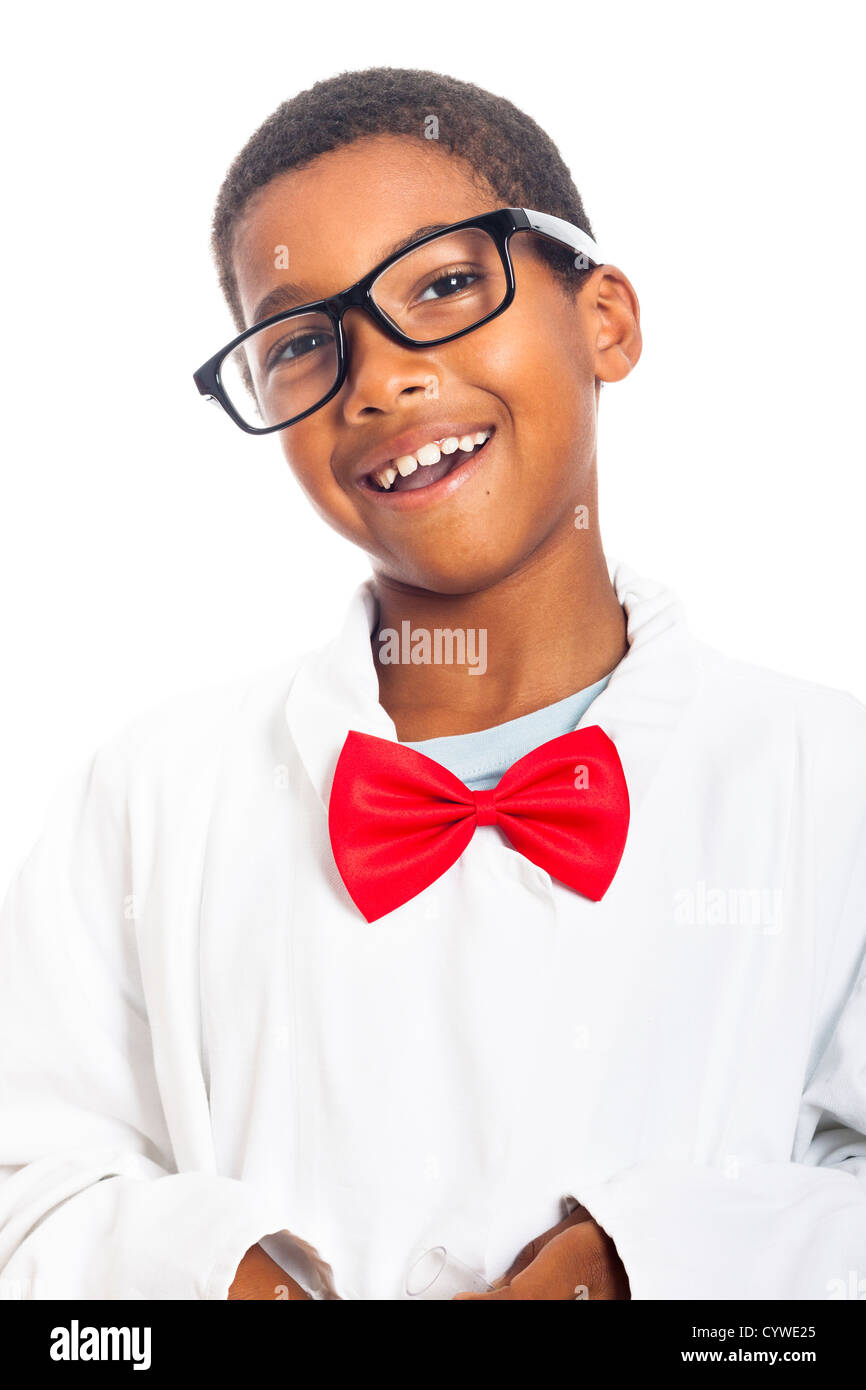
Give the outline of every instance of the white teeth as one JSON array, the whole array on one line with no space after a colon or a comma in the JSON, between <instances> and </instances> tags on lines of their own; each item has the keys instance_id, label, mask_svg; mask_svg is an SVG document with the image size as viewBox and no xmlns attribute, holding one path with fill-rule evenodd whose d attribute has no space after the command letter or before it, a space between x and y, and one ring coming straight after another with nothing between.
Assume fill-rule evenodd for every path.
<instances>
[{"instance_id":1,"label":"white teeth","mask_svg":"<svg viewBox=\"0 0 866 1390\"><path fill-rule=\"evenodd\" d=\"M435 442L426 444L417 451L417 460L419 465L424 466L430 466L439 462L441 455L439 446Z\"/></svg>"},{"instance_id":2,"label":"white teeth","mask_svg":"<svg viewBox=\"0 0 866 1390\"><path fill-rule=\"evenodd\" d=\"M379 485L385 488L390 488L390 487L397 475L397 469L392 466L388 466L373 474L374 478Z\"/></svg>"},{"instance_id":3,"label":"white teeth","mask_svg":"<svg viewBox=\"0 0 866 1390\"><path fill-rule=\"evenodd\" d=\"M491 431L478 431L473 434L468 434L461 436L449 436L437 441L433 441L422 446L413 454L402 455L371 475L382 488L389 489L398 475L405 477L415 472L419 466L430 466L440 461L441 455L449 455L459 450L469 452L485 442L490 436Z\"/></svg>"}]
</instances>

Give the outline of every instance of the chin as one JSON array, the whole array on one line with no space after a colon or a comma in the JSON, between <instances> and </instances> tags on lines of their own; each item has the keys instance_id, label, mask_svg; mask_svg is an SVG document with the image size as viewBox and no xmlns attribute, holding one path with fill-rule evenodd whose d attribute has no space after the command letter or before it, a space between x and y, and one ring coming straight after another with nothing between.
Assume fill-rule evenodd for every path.
<instances>
[{"instance_id":1,"label":"chin","mask_svg":"<svg viewBox=\"0 0 866 1390\"><path fill-rule=\"evenodd\" d=\"M471 561L459 562L452 557L440 556L438 563L408 562L397 571L391 566L385 566L384 572L401 584L433 594L458 597L481 593L501 582L520 569L525 557L521 554L495 558L475 556Z\"/></svg>"}]
</instances>

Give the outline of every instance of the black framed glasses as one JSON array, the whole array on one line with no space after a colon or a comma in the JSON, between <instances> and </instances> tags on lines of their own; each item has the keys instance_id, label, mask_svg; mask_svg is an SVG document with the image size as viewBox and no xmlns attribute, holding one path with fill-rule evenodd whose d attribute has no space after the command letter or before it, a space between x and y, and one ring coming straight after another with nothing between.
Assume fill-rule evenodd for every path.
<instances>
[{"instance_id":1,"label":"black framed glasses","mask_svg":"<svg viewBox=\"0 0 866 1390\"><path fill-rule=\"evenodd\" d=\"M239 427L251 434L265 434L287 428L319 409L341 389L349 367L342 321L348 308L360 307L394 340L408 347L432 347L452 341L484 325L507 309L515 295L515 276L510 251L511 236L528 230L571 250L575 268L581 270L603 264L596 242L577 226L550 214L522 208L502 208L429 233L382 261L354 285L330 297L275 314L241 333L193 373L200 394L219 403Z\"/></svg>"}]
</instances>

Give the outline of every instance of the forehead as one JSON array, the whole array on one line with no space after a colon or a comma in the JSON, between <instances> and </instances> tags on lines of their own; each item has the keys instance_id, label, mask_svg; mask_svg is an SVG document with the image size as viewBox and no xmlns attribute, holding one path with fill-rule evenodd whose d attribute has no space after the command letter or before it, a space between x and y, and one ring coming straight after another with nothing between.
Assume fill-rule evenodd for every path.
<instances>
[{"instance_id":1,"label":"forehead","mask_svg":"<svg viewBox=\"0 0 866 1390\"><path fill-rule=\"evenodd\" d=\"M433 142L388 136L364 139L315 159L307 167L278 175L252 197L237 225L233 246L233 262L246 323L253 322L253 310L260 300L282 283L297 285L305 291L298 303L323 298L353 283L388 253L391 246L416 229L432 223L449 223L493 209L500 202L473 177L471 168Z\"/></svg>"}]
</instances>

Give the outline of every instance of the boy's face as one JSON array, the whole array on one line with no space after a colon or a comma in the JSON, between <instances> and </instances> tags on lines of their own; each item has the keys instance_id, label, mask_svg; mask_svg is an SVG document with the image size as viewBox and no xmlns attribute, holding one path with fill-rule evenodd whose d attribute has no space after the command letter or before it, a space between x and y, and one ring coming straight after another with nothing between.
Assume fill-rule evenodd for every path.
<instances>
[{"instance_id":1,"label":"boy's face","mask_svg":"<svg viewBox=\"0 0 866 1390\"><path fill-rule=\"evenodd\" d=\"M361 309L350 309L343 321L350 369L340 392L315 413L279 434L287 461L310 500L329 525L368 553L377 576L403 585L446 594L475 593L519 570L557 537L574 536L574 507L593 503L601 316L597 308L599 267L578 297L571 296L539 255L537 238L522 232L510 240L517 288L511 307L483 327L439 348L406 347L388 338ZM478 188L464 164L435 145L386 136L369 138L319 157L306 168L278 176L254 195L238 226L233 260L247 325L263 297L285 280L304 285L306 303L340 291L370 270L396 242L427 224L447 224L494 209L502 203ZM440 481L405 492L381 492L362 469L367 458L407 431L431 441L470 430L494 430L475 462L470 456ZM288 247L288 269L274 269L279 247Z\"/></svg>"}]
</instances>

